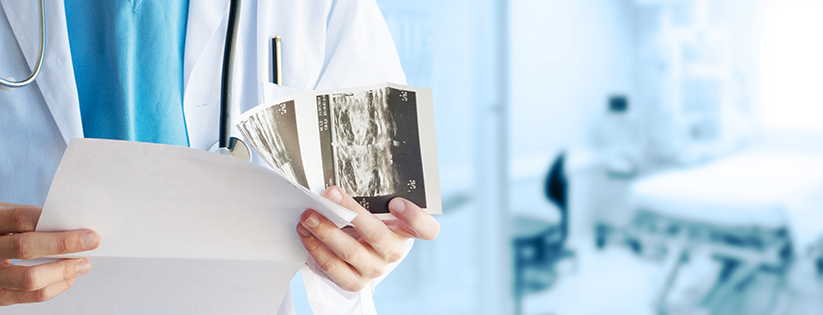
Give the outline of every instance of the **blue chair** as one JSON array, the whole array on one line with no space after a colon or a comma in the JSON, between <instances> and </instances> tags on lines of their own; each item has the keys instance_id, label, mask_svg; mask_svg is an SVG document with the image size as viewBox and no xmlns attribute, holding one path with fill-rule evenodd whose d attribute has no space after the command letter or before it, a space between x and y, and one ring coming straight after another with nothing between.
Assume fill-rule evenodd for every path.
<instances>
[{"instance_id":1,"label":"blue chair","mask_svg":"<svg viewBox=\"0 0 823 315\"><path fill-rule=\"evenodd\" d=\"M521 314L522 299L528 294L544 291L552 287L557 278L556 265L560 260L574 256L573 252L566 247L569 227L568 210L568 180L565 170L565 154L561 153L553 161L544 183L544 196L560 210L560 223L551 223L523 217L515 218L513 243L515 256L514 267L515 271L514 286L515 303L516 307L515 314Z\"/></svg>"}]
</instances>

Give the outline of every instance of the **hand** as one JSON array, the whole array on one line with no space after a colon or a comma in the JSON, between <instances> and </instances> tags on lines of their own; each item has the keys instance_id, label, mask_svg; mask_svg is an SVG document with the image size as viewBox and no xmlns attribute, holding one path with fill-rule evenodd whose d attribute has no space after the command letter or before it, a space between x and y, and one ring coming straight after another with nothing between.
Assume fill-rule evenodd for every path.
<instances>
[{"instance_id":1,"label":"hand","mask_svg":"<svg viewBox=\"0 0 823 315\"><path fill-rule=\"evenodd\" d=\"M314 210L308 210L304 212L298 225L297 230L303 244L320 269L341 288L348 291L361 291L369 281L382 275L388 264L399 260L404 255L404 246L407 239L414 238L429 240L433 239L438 235L440 227L438 222L429 214L408 200L401 198L393 198L389 204L389 210L398 219L382 221L362 207L351 197L338 187L330 187L323 193L326 198L359 214L352 222L354 226L341 229Z\"/></svg>"},{"instance_id":2,"label":"hand","mask_svg":"<svg viewBox=\"0 0 823 315\"><path fill-rule=\"evenodd\" d=\"M0 306L22 303L42 302L50 299L71 287L75 278L84 274L89 270L90 266L88 259L65 259L37 266L27 267L13 265L10 259L31 259L46 256L92 250L99 246L100 239L98 234L91 230L82 230L59 232L33 232L39 219L42 208L35 206L26 206L0 202Z\"/></svg>"}]
</instances>

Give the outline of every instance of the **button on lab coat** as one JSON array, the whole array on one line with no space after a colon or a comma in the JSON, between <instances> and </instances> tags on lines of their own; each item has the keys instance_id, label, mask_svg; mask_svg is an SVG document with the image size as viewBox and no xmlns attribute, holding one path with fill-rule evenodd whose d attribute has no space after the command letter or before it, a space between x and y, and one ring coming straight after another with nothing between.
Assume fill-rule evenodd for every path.
<instances>
[{"instance_id":1,"label":"button on lab coat","mask_svg":"<svg viewBox=\"0 0 823 315\"><path fill-rule=\"evenodd\" d=\"M341 88L385 82L406 83L390 33L374 0L247 0L242 2L235 59L233 96L233 117L267 100L306 90ZM66 26L64 3L60 0L46 0L47 44L43 69L35 84L10 92L0 91L0 185L0 202L42 205L62 154L69 140L84 137ZM229 0L191 0L185 46L184 73L184 111L191 148L207 149L218 139L220 82L223 47L226 33ZM39 46L38 1L0 0L0 75L24 78L35 67ZM360 293L346 292L304 267L302 272L310 303L317 314L336 313L375 314L371 296L375 280ZM270 41L273 36L282 36L283 87L270 84ZM294 313L288 294L279 314Z\"/></svg>"}]
</instances>

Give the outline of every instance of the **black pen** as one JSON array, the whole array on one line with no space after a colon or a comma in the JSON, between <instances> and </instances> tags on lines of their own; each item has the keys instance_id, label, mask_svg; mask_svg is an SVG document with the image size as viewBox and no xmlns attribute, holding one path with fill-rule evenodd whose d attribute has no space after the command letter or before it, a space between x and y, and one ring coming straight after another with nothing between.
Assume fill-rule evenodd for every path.
<instances>
[{"instance_id":1,"label":"black pen","mask_svg":"<svg viewBox=\"0 0 823 315\"><path fill-rule=\"evenodd\" d=\"M281 48L281 40L280 36L276 36L272 38L272 66L273 80L278 86L282 86L282 71Z\"/></svg>"}]
</instances>

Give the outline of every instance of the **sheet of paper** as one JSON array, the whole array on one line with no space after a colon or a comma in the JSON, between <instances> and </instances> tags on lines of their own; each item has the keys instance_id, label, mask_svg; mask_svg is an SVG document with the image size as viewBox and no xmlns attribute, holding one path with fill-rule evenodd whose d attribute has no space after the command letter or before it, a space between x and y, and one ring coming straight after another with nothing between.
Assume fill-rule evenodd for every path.
<instances>
[{"instance_id":1,"label":"sheet of paper","mask_svg":"<svg viewBox=\"0 0 823 315\"><path fill-rule=\"evenodd\" d=\"M237 126L252 148L273 168L291 180L315 192L319 192L331 185L340 186L368 210L385 219L389 219L388 202L395 197L405 197L433 214L442 213L434 127L434 115L431 90L387 83L377 85L345 89L307 92L273 100L248 111L241 116Z\"/></svg>"},{"instance_id":2,"label":"sheet of paper","mask_svg":"<svg viewBox=\"0 0 823 315\"><path fill-rule=\"evenodd\" d=\"M303 263L295 262L210 260L92 257L89 273L77 279L71 289L45 303L25 304L3 307L2 315L34 315L38 314L85 315L107 314L130 315L159 314L195 314L199 315L238 314L258 314L275 315L289 286L289 282Z\"/></svg>"},{"instance_id":3,"label":"sheet of paper","mask_svg":"<svg viewBox=\"0 0 823 315\"><path fill-rule=\"evenodd\" d=\"M82 257L117 257L292 261L304 261L306 253L299 241L295 229L301 213L309 208L316 209L332 220L342 224L350 221L356 214L344 208L317 200L322 198L311 194L264 167L237 159L199 150L182 147L134 142L90 139L72 139L58 168L37 227L40 232L88 228L95 229L102 237L101 247L93 251L82 253Z\"/></svg>"},{"instance_id":4,"label":"sheet of paper","mask_svg":"<svg viewBox=\"0 0 823 315\"><path fill-rule=\"evenodd\" d=\"M308 257L295 231L301 213L311 207L342 226L348 223L357 215L293 183L267 168L234 158L190 148L133 142L89 139L72 139L58 168L37 227L37 231L54 231L90 228L101 234L101 246L95 250L65 257L90 257L92 268L69 292L50 302L12 308L20 314L216 314L237 313L250 314L275 313L288 287L288 282Z\"/></svg>"}]
</instances>

